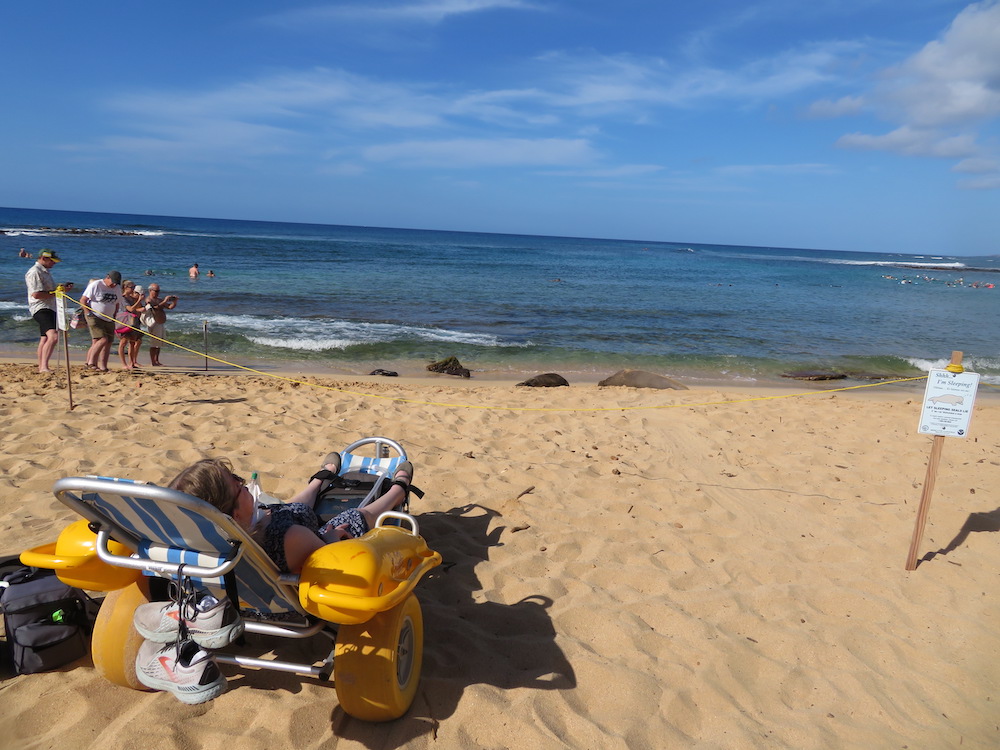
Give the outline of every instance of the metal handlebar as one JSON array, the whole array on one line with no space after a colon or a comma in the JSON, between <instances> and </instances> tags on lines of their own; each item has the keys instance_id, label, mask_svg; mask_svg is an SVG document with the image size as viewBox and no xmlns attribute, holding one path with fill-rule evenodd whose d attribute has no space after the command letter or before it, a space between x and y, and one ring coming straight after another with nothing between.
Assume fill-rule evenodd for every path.
<instances>
[{"instance_id":1,"label":"metal handlebar","mask_svg":"<svg viewBox=\"0 0 1000 750\"><path fill-rule=\"evenodd\" d=\"M417 520L411 515L402 512L389 510L384 512L377 517L375 524L375 528L379 528L383 526L383 521L387 519L392 518L408 523L411 528L410 533L415 536L419 536L419 529Z\"/></svg>"},{"instance_id":2,"label":"metal handlebar","mask_svg":"<svg viewBox=\"0 0 1000 750\"><path fill-rule=\"evenodd\" d=\"M99 558L108 564L129 569L144 570L178 576L183 575L200 578L213 578L222 577L233 570L241 559L243 552L243 547L238 548L235 555L229 560L216 567L211 568L189 564L165 562L129 556L118 555L110 551L108 544L111 536L106 529L100 529L97 534L96 550Z\"/></svg>"},{"instance_id":3,"label":"metal handlebar","mask_svg":"<svg viewBox=\"0 0 1000 750\"><path fill-rule=\"evenodd\" d=\"M356 449L365 445L374 444L376 447L376 457L379 458L383 457L384 448L392 448L404 461L407 458L405 450L397 441L384 437L368 437L353 442L342 451L344 453L351 453Z\"/></svg>"}]
</instances>

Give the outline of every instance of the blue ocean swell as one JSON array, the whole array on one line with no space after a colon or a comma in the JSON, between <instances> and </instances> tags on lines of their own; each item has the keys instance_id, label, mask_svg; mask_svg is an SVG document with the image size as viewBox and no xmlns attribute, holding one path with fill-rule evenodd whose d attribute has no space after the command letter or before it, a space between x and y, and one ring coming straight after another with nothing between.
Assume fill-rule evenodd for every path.
<instances>
[{"instance_id":1,"label":"blue ocean swell","mask_svg":"<svg viewBox=\"0 0 1000 750\"><path fill-rule=\"evenodd\" d=\"M0 310L0 341L30 343L37 334L16 306L23 303L25 262L15 258L18 247L56 246L65 258L56 275L82 282L113 267L143 284L151 280L142 273L151 269L165 293L178 293L181 303L170 319L171 334L193 344L208 320L215 344L242 356L307 357L341 362L377 360L382 357L424 359L451 354L487 365L617 362L672 368L725 367L757 372L802 365L883 364L944 357L955 347L988 362L1000 358L997 330L982 321L995 318L999 296L992 290L947 287L944 280L976 277L972 271L933 271L939 280L929 283L916 279L917 271L899 268L908 256L479 234L52 212L24 212L17 218L0 209L0 227L32 217L38 225L132 228L143 236L0 236L0 299L16 307ZM194 261L219 277L189 282L185 270ZM902 285L884 275L909 276L918 283ZM995 259L976 258L977 266L996 266ZM942 256L935 264L964 262Z\"/></svg>"}]
</instances>

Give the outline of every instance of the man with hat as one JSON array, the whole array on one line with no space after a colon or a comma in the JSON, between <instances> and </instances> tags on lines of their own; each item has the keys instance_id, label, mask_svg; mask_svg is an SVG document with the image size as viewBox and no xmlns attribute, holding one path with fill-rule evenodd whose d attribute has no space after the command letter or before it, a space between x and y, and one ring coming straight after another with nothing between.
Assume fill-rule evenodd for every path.
<instances>
[{"instance_id":1,"label":"man with hat","mask_svg":"<svg viewBox=\"0 0 1000 750\"><path fill-rule=\"evenodd\" d=\"M29 311L39 327L40 339L37 350L38 369L40 373L52 372L49 368L49 360L58 340L56 312L56 284L51 277L50 269L61 260L54 251L42 248L35 263L24 275L27 288Z\"/></svg>"},{"instance_id":2,"label":"man with hat","mask_svg":"<svg viewBox=\"0 0 1000 750\"><path fill-rule=\"evenodd\" d=\"M91 280L81 297L81 303L86 311L86 320L91 333L92 344L87 353L86 368L107 372L109 356L117 324L115 318L119 310L126 305L120 289L121 275L119 271L110 271L104 278Z\"/></svg>"}]
</instances>

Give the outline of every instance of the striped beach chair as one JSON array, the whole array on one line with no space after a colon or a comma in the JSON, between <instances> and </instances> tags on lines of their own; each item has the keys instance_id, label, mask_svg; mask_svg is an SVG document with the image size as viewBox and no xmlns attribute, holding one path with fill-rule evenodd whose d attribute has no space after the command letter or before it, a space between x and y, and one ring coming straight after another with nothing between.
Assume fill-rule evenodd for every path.
<instances>
[{"instance_id":1,"label":"striped beach chair","mask_svg":"<svg viewBox=\"0 0 1000 750\"><path fill-rule=\"evenodd\" d=\"M281 575L276 565L235 521L206 501L172 489L130 480L106 477L71 477L58 480L54 487L55 496L90 522L97 531L96 555L112 567L139 570L145 577L164 578L180 583L182 578L220 598L227 596L239 602L247 632L291 638L306 638L326 631L332 642L336 637L336 626L310 617L299 601L297 576ZM138 645L141 641L132 631L130 612L150 598L150 581L142 580L134 586L137 592L117 591L110 593L102 606L121 609L106 629L99 618L93 640L94 665L111 681L140 689L128 662L135 657L127 645L124 654L117 642ZM223 651L214 654L217 661L255 668L273 669L327 679L332 675L333 647L317 662L307 664L254 658ZM132 552L128 556L110 549L112 539ZM128 604L117 601L125 593Z\"/></svg>"},{"instance_id":2,"label":"striped beach chair","mask_svg":"<svg viewBox=\"0 0 1000 750\"><path fill-rule=\"evenodd\" d=\"M141 570L146 575L155 575L175 579L182 575L219 597L226 594L226 577L235 578L240 600L261 614L306 614L299 604L295 581L282 579L277 567L256 543L232 518L205 501L178 491L132 480L104 477L58 479L54 487L56 498L99 527L97 554L109 564ZM128 558L107 552L106 539L114 539L135 552Z\"/></svg>"}]
</instances>

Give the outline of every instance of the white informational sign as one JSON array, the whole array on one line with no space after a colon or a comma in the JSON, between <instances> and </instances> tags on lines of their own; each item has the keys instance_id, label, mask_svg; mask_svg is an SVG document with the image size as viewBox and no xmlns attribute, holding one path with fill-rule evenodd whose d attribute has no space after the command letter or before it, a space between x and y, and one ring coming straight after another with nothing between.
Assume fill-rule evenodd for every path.
<instances>
[{"instance_id":1,"label":"white informational sign","mask_svg":"<svg viewBox=\"0 0 1000 750\"><path fill-rule=\"evenodd\" d=\"M69 329L66 300L65 294L57 294L56 301L56 306L57 328L61 331L68 331Z\"/></svg>"},{"instance_id":2,"label":"white informational sign","mask_svg":"<svg viewBox=\"0 0 1000 750\"><path fill-rule=\"evenodd\" d=\"M979 384L980 374L971 372L955 373L944 370L931 370L928 375L918 433L956 437L966 437Z\"/></svg>"}]
</instances>

